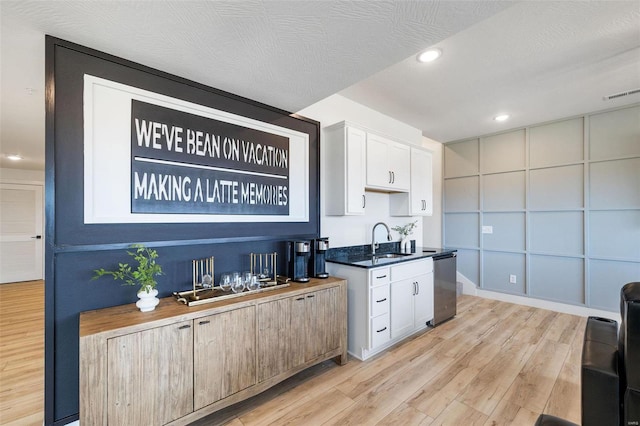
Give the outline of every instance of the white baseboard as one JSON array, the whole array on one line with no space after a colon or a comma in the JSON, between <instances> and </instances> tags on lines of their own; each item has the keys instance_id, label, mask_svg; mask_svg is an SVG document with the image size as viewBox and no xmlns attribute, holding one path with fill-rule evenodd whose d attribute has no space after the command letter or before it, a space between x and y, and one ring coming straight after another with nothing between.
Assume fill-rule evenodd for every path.
<instances>
[{"instance_id":1,"label":"white baseboard","mask_svg":"<svg viewBox=\"0 0 640 426\"><path fill-rule=\"evenodd\" d=\"M593 316L601 317L616 320L619 324L621 321L621 317L619 313L608 311L567 304L529 297L509 294L480 289L471 281L461 273L457 271L457 280L463 284L462 290L463 294L471 295L496 300L560 312L584 317Z\"/></svg>"}]
</instances>

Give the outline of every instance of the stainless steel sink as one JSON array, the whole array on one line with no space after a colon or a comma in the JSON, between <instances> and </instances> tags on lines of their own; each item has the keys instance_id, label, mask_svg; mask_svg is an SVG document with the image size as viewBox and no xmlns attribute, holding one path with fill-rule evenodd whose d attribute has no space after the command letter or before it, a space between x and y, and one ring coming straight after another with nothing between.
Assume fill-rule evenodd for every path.
<instances>
[{"instance_id":1,"label":"stainless steel sink","mask_svg":"<svg viewBox=\"0 0 640 426\"><path fill-rule=\"evenodd\" d=\"M373 257L376 259L387 258L399 258L404 257L410 255L409 253L386 253L384 254L377 254Z\"/></svg>"}]
</instances>

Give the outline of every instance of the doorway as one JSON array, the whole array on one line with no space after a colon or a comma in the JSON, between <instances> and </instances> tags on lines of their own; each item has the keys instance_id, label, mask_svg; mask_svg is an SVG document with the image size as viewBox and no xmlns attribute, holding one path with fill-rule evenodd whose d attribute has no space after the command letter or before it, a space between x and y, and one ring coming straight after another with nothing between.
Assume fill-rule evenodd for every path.
<instances>
[{"instance_id":1,"label":"doorway","mask_svg":"<svg viewBox=\"0 0 640 426\"><path fill-rule=\"evenodd\" d=\"M1 183L0 188L0 284L26 281L43 280L43 185Z\"/></svg>"}]
</instances>

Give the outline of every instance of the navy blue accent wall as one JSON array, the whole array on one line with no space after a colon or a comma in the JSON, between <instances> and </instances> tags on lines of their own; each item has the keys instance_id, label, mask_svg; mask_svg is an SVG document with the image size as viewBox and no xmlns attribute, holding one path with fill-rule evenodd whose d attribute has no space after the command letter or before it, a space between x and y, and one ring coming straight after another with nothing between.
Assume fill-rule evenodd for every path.
<instances>
[{"instance_id":1,"label":"navy blue accent wall","mask_svg":"<svg viewBox=\"0 0 640 426\"><path fill-rule=\"evenodd\" d=\"M100 267L113 268L121 261L128 260L127 247L133 243L141 242L158 249L159 260L166 274L158 279L160 297L167 297L174 291L188 289L191 284L191 259L215 256L216 283L221 272L249 270L249 253L277 252L279 273L285 273L286 261L285 239L319 238L319 123L315 121L186 80L121 59L58 39L47 37L47 82L46 175L45 202L47 224L45 278L45 424L63 424L78 418L78 330L79 312L135 302L136 288L121 285L108 277L90 282L93 270ZM301 223L215 223L169 224L102 224L84 225L83 220L83 77L85 73L307 133L310 137L310 221Z\"/></svg>"}]
</instances>

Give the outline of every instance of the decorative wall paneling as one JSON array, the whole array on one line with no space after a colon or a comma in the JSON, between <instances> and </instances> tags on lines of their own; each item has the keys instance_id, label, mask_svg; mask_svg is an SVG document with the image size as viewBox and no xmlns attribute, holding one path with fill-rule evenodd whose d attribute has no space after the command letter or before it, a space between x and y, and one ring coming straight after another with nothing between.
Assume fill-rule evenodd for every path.
<instances>
[{"instance_id":1,"label":"decorative wall paneling","mask_svg":"<svg viewBox=\"0 0 640 426\"><path fill-rule=\"evenodd\" d=\"M640 104L629 107L584 115L497 134L446 144L444 150L444 245L458 249L458 264L460 272L483 289L533 297L616 312L619 287L628 281L637 280L640 272ZM510 282L510 275L516 275L516 283Z\"/></svg>"}]
</instances>

